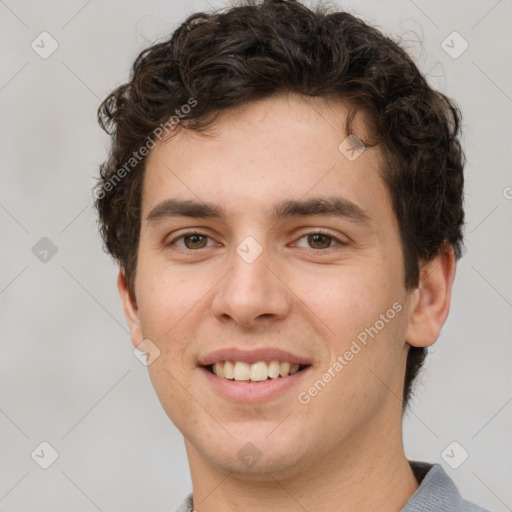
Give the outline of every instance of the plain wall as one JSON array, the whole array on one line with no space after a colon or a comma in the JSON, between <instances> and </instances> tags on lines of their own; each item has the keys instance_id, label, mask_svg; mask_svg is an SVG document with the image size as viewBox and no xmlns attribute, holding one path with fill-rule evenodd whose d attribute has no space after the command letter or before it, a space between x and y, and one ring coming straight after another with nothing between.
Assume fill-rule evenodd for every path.
<instances>
[{"instance_id":1,"label":"plain wall","mask_svg":"<svg viewBox=\"0 0 512 512\"><path fill-rule=\"evenodd\" d=\"M143 48L174 30L190 12L212 9L205 1L120 1L8 0L0 3L0 49L1 167L0 210L2 247L0 285L1 342L0 363L0 511L172 511L192 489L182 436L163 412L151 386L146 368L134 357L116 287L116 266L102 250L92 203L91 187L108 147L108 139L96 123L96 111L101 99L126 80L131 63ZM510 367L512 358L512 241L511 232L512 208L511 139L512 131L511 1L375 1L333 2L403 40L420 67L440 90L455 98L463 111L466 156L466 253L458 266L450 316L419 380L414 401L404 423L406 453L410 459L440 462L467 498L497 512L512 510L512 392ZM59 458L45 471L30 456L43 440L49 442L58 452ZM470 455L458 469L452 469L440 455L452 441L457 441ZM58 42L58 50L43 60L30 45L45 30ZM456 59L447 54L441 44L455 30L470 44L466 51ZM448 42L456 52L464 42L452 35ZM51 257L52 246L43 237L49 238L58 251Z\"/></svg>"}]
</instances>

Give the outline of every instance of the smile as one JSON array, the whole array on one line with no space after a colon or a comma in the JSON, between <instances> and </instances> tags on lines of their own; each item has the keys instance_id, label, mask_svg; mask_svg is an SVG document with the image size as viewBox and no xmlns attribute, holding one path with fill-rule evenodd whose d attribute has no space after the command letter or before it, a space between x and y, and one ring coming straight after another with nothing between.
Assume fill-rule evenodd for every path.
<instances>
[{"instance_id":1,"label":"smile","mask_svg":"<svg viewBox=\"0 0 512 512\"><path fill-rule=\"evenodd\" d=\"M208 367L209 371L221 378L238 381L258 382L286 377L294 374L304 369L307 365L287 362L281 362L274 360L269 362L263 361L255 362L251 364L243 361L219 361Z\"/></svg>"},{"instance_id":2,"label":"smile","mask_svg":"<svg viewBox=\"0 0 512 512\"><path fill-rule=\"evenodd\" d=\"M234 346L221 348L198 357L197 364L201 377L207 384L207 388L218 397L241 403L262 403L285 395L292 387L301 386L300 382L313 372L313 360L306 355L284 350L276 347L263 347L248 349Z\"/></svg>"}]
</instances>

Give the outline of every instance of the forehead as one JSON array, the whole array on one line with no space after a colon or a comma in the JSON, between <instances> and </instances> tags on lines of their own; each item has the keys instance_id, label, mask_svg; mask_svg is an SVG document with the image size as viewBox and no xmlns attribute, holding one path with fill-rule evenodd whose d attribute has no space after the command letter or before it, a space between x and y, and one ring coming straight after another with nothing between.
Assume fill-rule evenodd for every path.
<instances>
[{"instance_id":1,"label":"forehead","mask_svg":"<svg viewBox=\"0 0 512 512\"><path fill-rule=\"evenodd\" d=\"M161 202L174 198L217 204L223 215L275 215L277 205L290 200L339 196L351 202L372 216L391 213L389 195L380 174L381 158L377 148L367 148L354 159L354 152L346 152L347 136L344 130L348 108L344 103L292 95L271 97L221 112L205 134L181 128L171 139L158 143L148 156L145 171L142 210L143 220ZM353 130L364 140L366 128L361 118L356 115Z\"/></svg>"}]
</instances>

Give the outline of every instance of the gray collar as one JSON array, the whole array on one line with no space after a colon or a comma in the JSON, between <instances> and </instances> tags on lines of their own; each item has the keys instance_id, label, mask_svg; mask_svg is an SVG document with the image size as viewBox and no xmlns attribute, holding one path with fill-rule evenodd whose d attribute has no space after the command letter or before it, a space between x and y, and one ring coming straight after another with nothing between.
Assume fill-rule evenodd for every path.
<instances>
[{"instance_id":1,"label":"gray collar","mask_svg":"<svg viewBox=\"0 0 512 512\"><path fill-rule=\"evenodd\" d=\"M484 509L477 506L463 499L453 481L439 464L430 464L422 462L410 461L410 465L416 477L420 483L420 486L400 512L489 512Z\"/></svg>"}]
</instances>

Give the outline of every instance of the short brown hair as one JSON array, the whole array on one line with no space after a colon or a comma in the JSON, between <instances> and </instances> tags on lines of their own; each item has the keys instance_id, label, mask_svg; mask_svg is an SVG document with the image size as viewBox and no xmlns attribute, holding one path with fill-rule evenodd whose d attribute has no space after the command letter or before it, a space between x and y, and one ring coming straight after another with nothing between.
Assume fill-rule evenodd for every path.
<instances>
[{"instance_id":1,"label":"short brown hair","mask_svg":"<svg viewBox=\"0 0 512 512\"><path fill-rule=\"evenodd\" d=\"M379 145L386 162L382 175L389 191L400 229L405 266L405 287L410 290L419 284L419 261L428 261L451 244L457 259L461 256L463 222L463 178L464 156L459 140L460 112L454 101L430 87L406 51L391 39L353 15L321 8L313 11L294 0L266 0L257 3L248 0L240 5L210 14L194 13L165 41L147 48L136 59L128 82L115 90L101 104L98 114L100 124L112 137L112 147L108 158L101 166L101 176L95 190L101 232L107 249L125 271L130 288L133 294L139 241L141 196L145 158L138 151L148 141L153 141L159 127L164 126L176 112L186 129L203 130L215 120L215 113L282 92L293 92L307 96L343 100L364 113L374 139L366 144ZM426 348L410 347L404 384L403 407L407 405L414 380L426 356ZM195 108L181 108L193 99ZM351 121L349 116L345 130L349 134Z\"/></svg>"}]
</instances>

